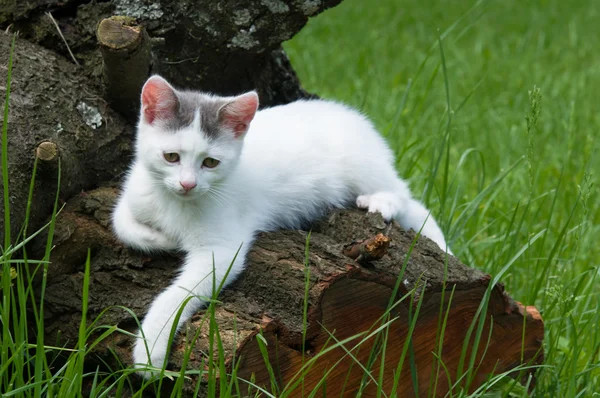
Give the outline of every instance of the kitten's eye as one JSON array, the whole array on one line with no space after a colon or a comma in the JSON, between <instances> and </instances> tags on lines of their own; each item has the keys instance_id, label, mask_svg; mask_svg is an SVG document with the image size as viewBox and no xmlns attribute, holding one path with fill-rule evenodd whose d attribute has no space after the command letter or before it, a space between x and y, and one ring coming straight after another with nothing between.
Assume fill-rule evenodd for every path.
<instances>
[{"instance_id":1,"label":"kitten's eye","mask_svg":"<svg viewBox=\"0 0 600 398\"><path fill-rule=\"evenodd\" d=\"M180 159L179 155L180 154L172 152L174 153L164 153L163 155L165 159L166 160L171 163L175 163L179 161Z\"/></svg>"},{"instance_id":2,"label":"kitten's eye","mask_svg":"<svg viewBox=\"0 0 600 398\"><path fill-rule=\"evenodd\" d=\"M203 167L209 168L211 169L216 167L220 162L219 160L212 158L208 157L204 159L203 164L202 162Z\"/></svg>"}]
</instances>

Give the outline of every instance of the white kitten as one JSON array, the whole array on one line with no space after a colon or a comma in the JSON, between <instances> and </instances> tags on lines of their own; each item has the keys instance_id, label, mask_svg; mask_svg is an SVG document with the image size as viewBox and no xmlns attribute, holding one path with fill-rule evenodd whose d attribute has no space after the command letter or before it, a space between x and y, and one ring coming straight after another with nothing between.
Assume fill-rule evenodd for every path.
<instances>
[{"instance_id":1,"label":"white kitten","mask_svg":"<svg viewBox=\"0 0 600 398\"><path fill-rule=\"evenodd\" d=\"M182 303L190 297L176 326L178 329L213 293L213 259L217 286L225 276L236 253L241 249L226 280L234 280L243 269L245 257L256 232L281 228L297 228L324 215L330 208L356 205L371 212L380 212L386 220L396 219L404 228L418 230L449 252L442 232L425 207L412 198L407 184L397 176L392 152L370 122L356 111L337 103L319 100L300 101L259 111L257 93L251 92L235 97L218 97L197 92L176 90L159 76L153 76L146 82L141 95L142 107L137 136L136 156L113 216L114 228L119 238L126 244L146 251L180 249L188 253L180 275L152 304L142 324L144 338L137 339L133 353L134 362L142 369L147 363L159 368L163 365L175 316Z\"/></svg>"}]
</instances>

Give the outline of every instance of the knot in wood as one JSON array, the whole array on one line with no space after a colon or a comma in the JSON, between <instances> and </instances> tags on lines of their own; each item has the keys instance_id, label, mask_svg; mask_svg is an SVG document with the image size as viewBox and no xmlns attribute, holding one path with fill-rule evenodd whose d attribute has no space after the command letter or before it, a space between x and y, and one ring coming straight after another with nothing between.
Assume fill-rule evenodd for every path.
<instances>
[{"instance_id":1,"label":"knot in wood","mask_svg":"<svg viewBox=\"0 0 600 398\"><path fill-rule=\"evenodd\" d=\"M344 255L362 263L366 263L378 260L387 254L391 238L383 234L380 233L375 236L368 239L354 242L344 247Z\"/></svg>"}]
</instances>

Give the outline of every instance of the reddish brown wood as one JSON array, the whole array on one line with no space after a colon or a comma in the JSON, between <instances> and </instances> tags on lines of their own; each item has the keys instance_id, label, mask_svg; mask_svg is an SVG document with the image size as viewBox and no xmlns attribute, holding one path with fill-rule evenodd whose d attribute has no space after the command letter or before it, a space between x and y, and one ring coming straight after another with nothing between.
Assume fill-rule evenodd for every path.
<instances>
[{"instance_id":1,"label":"reddish brown wood","mask_svg":"<svg viewBox=\"0 0 600 398\"><path fill-rule=\"evenodd\" d=\"M427 292L412 337L417 373L418 389L416 394L412 380L408 356L404 362L397 392L399 396L429 396L428 392L435 388L436 396L445 396L450 387L448 378L454 382L460 374L458 368L466 333L489 285L483 280L481 286L463 290L456 284L448 285L443 298L441 292ZM499 285L493 288L482 338L475 361L479 365L471 386L471 390L483 384L489 375L507 371L522 363L542 361L541 344L543 337L543 324L538 312L530 308L523 323L524 307L511 302ZM333 345L330 332L340 341L350 338L360 332L376 329L381 324L392 290L375 282L362 280L358 275L340 280L324 289L319 308L322 330L309 341L310 352L304 354L304 362L308 361L317 353ZM362 336L344 345L345 349L337 348L314 364L303 378L305 392L320 386L327 396L355 396L366 372L354 362L367 363L375 342L375 337L364 341ZM383 389L388 395L392 389L394 377L409 330L409 307L416 308L412 304L399 306L391 313L396 320L390 324L384 363ZM302 374L303 353L279 342L275 331L265 336L268 342L270 362L278 364L279 386L287 386ZM250 379L253 372L258 384L270 386L269 374L264 370L264 362L255 340L240 349L241 361L240 372L241 378ZM439 363L431 352L439 352L435 342L439 337L440 312L443 317L448 310L448 321L444 332L441 358L445 366L436 371ZM372 381L362 393L366 396L375 396L377 387ZM377 379L380 371L381 353L377 357L371 373ZM523 353L521 349L523 325L526 329ZM303 396L299 387L292 396ZM450 300L452 287L458 288ZM469 348L466 359L468 364L471 353ZM354 359L347 355L348 350L353 353ZM325 383L321 380L327 374Z\"/></svg>"}]
</instances>

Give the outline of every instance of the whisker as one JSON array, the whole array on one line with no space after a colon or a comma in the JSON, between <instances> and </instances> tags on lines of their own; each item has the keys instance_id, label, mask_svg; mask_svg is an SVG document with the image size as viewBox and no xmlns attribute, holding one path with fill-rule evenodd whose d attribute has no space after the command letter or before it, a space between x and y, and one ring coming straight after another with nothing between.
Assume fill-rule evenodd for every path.
<instances>
[{"instance_id":1,"label":"whisker","mask_svg":"<svg viewBox=\"0 0 600 398\"><path fill-rule=\"evenodd\" d=\"M216 195L215 196L214 192L208 191L208 196L210 199L214 201L221 206L224 206L225 204L225 202Z\"/></svg>"},{"instance_id":2,"label":"whisker","mask_svg":"<svg viewBox=\"0 0 600 398\"><path fill-rule=\"evenodd\" d=\"M209 196L214 200L220 205L222 206L229 203L233 204L237 204L235 200L234 196L215 188L216 187L210 187L208 191Z\"/></svg>"}]
</instances>

